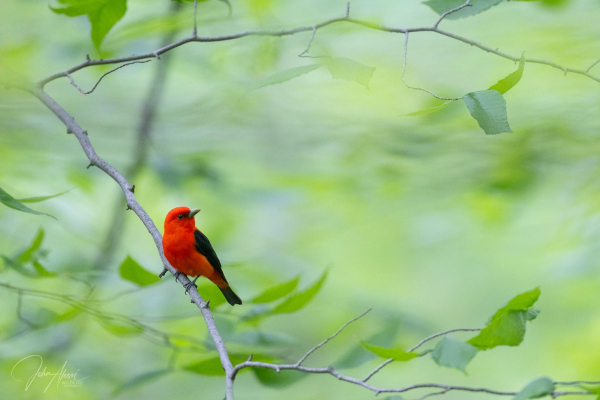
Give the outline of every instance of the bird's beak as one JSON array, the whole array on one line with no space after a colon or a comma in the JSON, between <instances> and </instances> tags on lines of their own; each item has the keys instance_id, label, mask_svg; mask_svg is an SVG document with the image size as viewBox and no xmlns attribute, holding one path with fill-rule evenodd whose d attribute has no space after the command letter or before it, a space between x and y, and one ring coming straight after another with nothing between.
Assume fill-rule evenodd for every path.
<instances>
[{"instance_id":1,"label":"bird's beak","mask_svg":"<svg viewBox=\"0 0 600 400\"><path fill-rule=\"evenodd\" d=\"M195 215L201 211L201 209L191 209L188 216L189 218L193 218Z\"/></svg>"}]
</instances>

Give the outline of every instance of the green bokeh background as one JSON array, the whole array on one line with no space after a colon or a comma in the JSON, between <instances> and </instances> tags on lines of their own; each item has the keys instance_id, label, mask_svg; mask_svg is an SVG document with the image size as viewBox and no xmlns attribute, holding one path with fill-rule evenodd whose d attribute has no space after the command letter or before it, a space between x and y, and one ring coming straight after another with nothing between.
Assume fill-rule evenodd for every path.
<instances>
[{"instance_id":1,"label":"green bokeh background","mask_svg":"<svg viewBox=\"0 0 600 400\"><path fill-rule=\"evenodd\" d=\"M137 198L159 227L169 209L182 205L202 208L196 223L210 237L239 296L248 300L267 288L299 275L305 288L329 268L327 283L312 303L297 313L270 317L257 325L261 331L276 334L283 344L270 348L227 342L231 350L271 352L291 362L353 317L372 307L373 311L309 359L307 365L328 366L364 339L382 331L397 331L391 344L408 347L434 332L461 327L481 327L489 316L515 294L541 286L540 317L529 326L525 342L518 348L501 347L478 355L467 368L468 374L438 367L428 357L391 365L371 382L388 388L429 381L516 391L536 377L547 375L559 381L600 378L600 245L600 87L594 80L527 63L522 81L505 96L512 133L486 137L460 101L440 112L413 119L398 116L441 103L425 93L408 90L400 81L403 36L340 23L317 32L310 54L350 58L376 68L369 90L353 82L333 80L325 68L286 83L248 92L275 72L315 61L296 57L307 47L310 32L284 38L252 37L229 42L189 44L172 52L167 84L152 135L149 163L135 182ZM100 274L93 266L109 226L114 203L123 197L115 183L98 169L90 168L78 143L40 102L25 93L1 89L0 94L0 187L18 198L57 193L77 185L69 194L30 207L55 215L59 221L0 207L0 254L11 256L26 247L41 226L46 230L44 266L60 277L28 279L5 267L0 270L0 283L84 297L90 289L81 280L94 284L93 299L106 298L136 287L118 276L119 263L129 254L152 273L162 269L153 241L135 215L121 207L126 233L112 263ZM0 397L8 399L193 399L219 399L223 397L224 378L203 376L179 370L114 397L113 391L134 376L166 367L171 350L136 337L115 337L84 313L70 322L13 335L28 327L16 318L17 294L0 287ZM572 0L553 7L534 2L505 2L478 16L443 23L443 28L503 51L585 69L599 57L600 1ZM141 106L158 61L127 67L105 78L93 94L84 97L63 77L45 88L86 129L98 153L122 172L128 167L134 147ZM45 1L4 0L0 5L0 55L30 79L39 79L83 61L86 53L99 58L90 38L87 18L69 18L51 13ZM407 81L450 97L485 89L516 68L513 63L431 32L410 35ZM198 5L199 34L208 36L258 29L280 29L315 23L345 13L344 1L234 0L231 19L223 2L209 1ZM160 330L206 339L206 328L196 309L170 275L162 282L103 304L102 310L133 316ZM165 21L170 2L129 0L127 14L106 37L102 56L120 56L154 50L167 29L177 22L184 38L191 30L192 4L184 4L179 16ZM327 376L310 376L282 389L263 387L250 372L235 381L238 399L365 399L374 394ZM350 15L392 26L427 26L438 16L418 1L353 1ZM28 391L10 376L14 363L29 354L41 354L49 369L57 369L68 360L68 369L89 376L79 388L55 388L36 381ZM24 296L22 313L34 321L47 309L62 313L69 309L61 302ZM220 306L214 311L223 330L251 310L250 304L239 307ZM109 66L89 68L73 74L79 85L88 91ZM175 363L179 368L214 354L182 351ZM382 360L373 359L344 373L361 378ZM448 399L483 398L480 394L447 394ZM153 317L184 314L189 318L154 321ZM255 328L243 323L238 331Z\"/></svg>"}]
</instances>

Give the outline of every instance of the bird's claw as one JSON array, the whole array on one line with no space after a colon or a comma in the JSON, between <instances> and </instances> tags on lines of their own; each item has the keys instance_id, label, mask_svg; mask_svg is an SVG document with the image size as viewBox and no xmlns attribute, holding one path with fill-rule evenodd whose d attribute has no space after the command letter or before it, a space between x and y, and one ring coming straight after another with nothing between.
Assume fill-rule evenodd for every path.
<instances>
[{"instance_id":1,"label":"bird's claw","mask_svg":"<svg viewBox=\"0 0 600 400\"><path fill-rule=\"evenodd\" d=\"M187 294L189 290L190 290L192 286L197 288L196 284L195 284L199 277L200 276L198 276L188 284L185 287L185 294Z\"/></svg>"},{"instance_id":2,"label":"bird's claw","mask_svg":"<svg viewBox=\"0 0 600 400\"><path fill-rule=\"evenodd\" d=\"M178 278L181 274L181 272L176 272L174 276L175 276L175 280L178 281Z\"/></svg>"},{"instance_id":3,"label":"bird's claw","mask_svg":"<svg viewBox=\"0 0 600 400\"><path fill-rule=\"evenodd\" d=\"M196 284L193 282L191 282L185 286L185 293L183 294L187 294L191 288L192 286L197 288Z\"/></svg>"}]
</instances>

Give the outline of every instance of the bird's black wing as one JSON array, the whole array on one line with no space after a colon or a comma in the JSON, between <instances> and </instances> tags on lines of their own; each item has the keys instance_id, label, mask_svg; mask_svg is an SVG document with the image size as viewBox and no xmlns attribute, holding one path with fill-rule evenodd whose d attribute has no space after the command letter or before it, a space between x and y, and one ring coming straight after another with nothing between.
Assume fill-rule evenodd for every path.
<instances>
[{"instance_id":1,"label":"bird's black wing","mask_svg":"<svg viewBox=\"0 0 600 400\"><path fill-rule=\"evenodd\" d=\"M223 279L226 283L227 281L222 270L221 264L214 249L213 248L208 238L200 231L197 228L194 233L195 239L195 247L198 252L204 256L215 269Z\"/></svg>"}]
</instances>

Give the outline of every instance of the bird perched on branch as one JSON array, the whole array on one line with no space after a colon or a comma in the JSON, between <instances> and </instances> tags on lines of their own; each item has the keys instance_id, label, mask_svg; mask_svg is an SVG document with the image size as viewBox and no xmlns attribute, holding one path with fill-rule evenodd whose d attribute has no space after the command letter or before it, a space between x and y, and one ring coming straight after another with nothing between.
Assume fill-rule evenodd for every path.
<instances>
[{"instance_id":1,"label":"bird perched on branch","mask_svg":"<svg viewBox=\"0 0 600 400\"><path fill-rule=\"evenodd\" d=\"M185 207L178 207L173 209L167 214L164 225L163 246L165 255L170 264L178 271L177 278L180 273L196 278L186 286L186 293L195 283L200 276L204 276L217 285L230 305L242 304L242 300L233 292L226 279L219 260L209 240L195 225L195 215L201 210Z\"/></svg>"}]
</instances>

